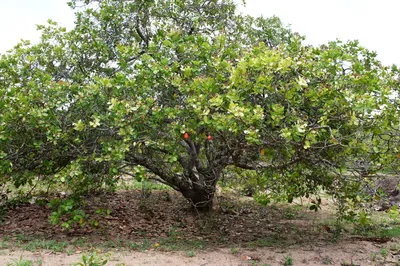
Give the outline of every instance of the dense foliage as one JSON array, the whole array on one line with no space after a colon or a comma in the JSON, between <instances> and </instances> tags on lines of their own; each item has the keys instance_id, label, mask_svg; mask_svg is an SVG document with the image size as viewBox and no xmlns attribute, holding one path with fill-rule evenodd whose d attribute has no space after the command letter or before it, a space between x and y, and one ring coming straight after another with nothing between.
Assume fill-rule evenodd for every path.
<instances>
[{"instance_id":1,"label":"dense foliage","mask_svg":"<svg viewBox=\"0 0 400 266\"><path fill-rule=\"evenodd\" d=\"M210 208L218 179L232 177L239 168L243 178L251 177L258 200L266 202L277 193L290 202L294 197L318 195L321 188L339 199L356 198L370 174L390 168L396 170L398 159L398 68L382 66L373 53L362 47L356 41L344 43L337 41L316 48L302 44L303 38L281 24L278 18L255 18L237 14L233 3L228 0L142 0L128 1L110 0L84 1L74 0L68 4L76 10L76 27L69 32L50 21L47 26L39 26L43 36L38 44L21 43L0 59L0 182L11 182L16 186L34 183L38 178L53 185L66 187L72 196L84 195L103 186L114 186L121 174L129 174L139 178L153 178L179 191L197 208Z\"/></svg>"}]
</instances>

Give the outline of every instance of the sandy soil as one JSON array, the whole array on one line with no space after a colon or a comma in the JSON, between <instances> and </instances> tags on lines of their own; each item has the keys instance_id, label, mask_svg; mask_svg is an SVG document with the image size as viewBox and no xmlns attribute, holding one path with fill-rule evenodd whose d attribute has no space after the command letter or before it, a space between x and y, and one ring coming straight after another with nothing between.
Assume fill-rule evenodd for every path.
<instances>
[{"instance_id":1,"label":"sandy soil","mask_svg":"<svg viewBox=\"0 0 400 266\"><path fill-rule=\"evenodd\" d=\"M310 246L302 246L287 248L274 248L238 249L233 252L232 249L224 248L214 250L196 251L193 255L186 252L163 252L151 250L144 252L121 251L115 250L108 253L109 259L108 265L182 265L195 266L240 265L284 265L285 257L291 257L293 260L293 265L339 265L343 266L348 265L400 265L399 256L390 252L390 247L399 243L391 242L383 244L379 244L363 241L344 241L333 244L317 244ZM82 254L78 253L71 255L54 253L43 251L34 253L20 250L2 250L0 253L0 265L5 265L13 260L17 260L21 257L37 262L41 261L43 266L66 265L70 265L81 260ZM389 251L385 259L381 254L382 250ZM107 254L102 254L99 256L107 256Z\"/></svg>"}]
</instances>

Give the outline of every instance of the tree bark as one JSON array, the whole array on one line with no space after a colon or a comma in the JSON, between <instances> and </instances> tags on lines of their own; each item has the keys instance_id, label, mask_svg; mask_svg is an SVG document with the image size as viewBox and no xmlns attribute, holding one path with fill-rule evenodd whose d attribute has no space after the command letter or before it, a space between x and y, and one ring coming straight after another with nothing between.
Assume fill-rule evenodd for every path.
<instances>
[{"instance_id":1,"label":"tree bark","mask_svg":"<svg viewBox=\"0 0 400 266\"><path fill-rule=\"evenodd\" d=\"M213 205L213 201L215 193L215 185L214 187L206 186L198 186L198 185L193 188L183 189L181 189L181 191L182 195L190 202L193 208L200 211L208 211L212 210Z\"/></svg>"},{"instance_id":2,"label":"tree bark","mask_svg":"<svg viewBox=\"0 0 400 266\"><path fill-rule=\"evenodd\" d=\"M216 189L216 185L224 168L226 167L228 160L224 157L225 153L216 158L210 151L207 145L207 162L205 163L200 160L198 155L201 149L201 145L188 140L186 140L181 143L187 150L188 156L179 156L178 160L183 169L182 173L175 173L168 164L160 163L160 160L156 161L157 156L151 153L130 153L128 158L131 163L135 163L143 166L158 177L163 183L168 185L178 191L191 203L192 207L198 210L205 211L211 210L213 206L213 202ZM157 151L168 153L158 148Z\"/></svg>"}]
</instances>

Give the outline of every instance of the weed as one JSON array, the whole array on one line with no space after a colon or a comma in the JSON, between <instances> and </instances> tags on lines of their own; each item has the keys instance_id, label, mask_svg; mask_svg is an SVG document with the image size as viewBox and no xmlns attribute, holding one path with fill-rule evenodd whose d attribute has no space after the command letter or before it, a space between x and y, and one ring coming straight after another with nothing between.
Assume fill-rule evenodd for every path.
<instances>
[{"instance_id":1,"label":"weed","mask_svg":"<svg viewBox=\"0 0 400 266\"><path fill-rule=\"evenodd\" d=\"M206 248L206 242L201 239L185 240L179 240L179 241L173 237L169 237L165 239L164 238L160 239L159 240L157 247L161 247L161 249L170 251L179 250L186 250L186 251L191 249L198 250L202 250Z\"/></svg>"},{"instance_id":2,"label":"weed","mask_svg":"<svg viewBox=\"0 0 400 266\"><path fill-rule=\"evenodd\" d=\"M142 249L141 247L142 251L147 250L150 248L151 244L149 240L147 239L145 239L142 243Z\"/></svg>"},{"instance_id":3,"label":"weed","mask_svg":"<svg viewBox=\"0 0 400 266\"><path fill-rule=\"evenodd\" d=\"M400 228L396 226L397 227L381 229L379 232L379 236L383 238L387 237L390 238L395 238L400 237Z\"/></svg>"},{"instance_id":4,"label":"weed","mask_svg":"<svg viewBox=\"0 0 400 266\"><path fill-rule=\"evenodd\" d=\"M122 180L118 185L117 189L122 190L149 190L149 191L154 190L173 190L170 187L156 182L145 180L141 182L134 180Z\"/></svg>"},{"instance_id":5,"label":"weed","mask_svg":"<svg viewBox=\"0 0 400 266\"><path fill-rule=\"evenodd\" d=\"M251 266L255 266L259 263L258 262L257 260L250 260Z\"/></svg>"},{"instance_id":6,"label":"weed","mask_svg":"<svg viewBox=\"0 0 400 266\"><path fill-rule=\"evenodd\" d=\"M106 241L104 244L105 247L110 248L115 248L122 247L123 245L123 244L122 240L118 239L114 241L112 240Z\"/></svg>"},{"instance_id":7,"label":"weed","mask_svg":"<svg viewBox=\"0 0 400 266\"><path fill-rule=\"evenodd\" d=\"M163 249L170 251L179 250L180 247L176 241L171 241L171 239L169 238L165 239L160 239L159 244Z\"/></svg>"},{"instance_id":8,"label":"weed","mask_svg":"<svg viewBox=\"0 0 400 266\"><path fill-rule=\"evenodd\" d=\"M77 238L79 239L75 239L72 243L74 245L80 247L84 247L85 245L85 240L82 238Z\"/></svg>"},{"instance_id":9,"label":"weed","mask_svg":"<svg viewBox=\"0 0 400 266\"><path fill-rule=\"evenodd\" d=\"M285 256L284 257L284 266L292 266L293 264L293 258L289 255Z\"/></svg>"},{"instance_id":10,"label":"weed","mask_svg":"<svg viewBox=\"0 0 400 266\"><path fill-rule=\"evenodd\" d=\"M0 241L0 249L4 249L8 248L8 242L6 241Z\"/></svg>"},{"instance_id":11,"label":"weed","mask_svg":"<svg viewBox=\"0 0 400 266\"><path fill-rule=\"evenodd\" d=\"M186 247L202 250L206 248L206 243L202 240L187 240L189 241L184 241L184 243L183 243Z\"/></svg>"},{"instance_id":12,"label":"weed","mask_svg":"<svg viewBox=\"0 0 400 266\"><path fill-rule=\"evenodd\" d=\"M13 259L12 261L7 263L7 266L34 266L34 262L31 260L27 260L23 259L23 258L21 255L19 259ZM41 265L40 263L39 265Z\"/></svg>"},{"instance_id":13,"label":"weed","mask_svg":"<svg viewBox=\"0 0 400 266\"><path fill-rule=\"evenodd\" d=\"M236 254L240 251L239 250L235 248L231 248L231 252L232 254Z\"/></svg>"},{"instance_id":14,"label":"weed","mask_svg":"<svg viewBox=\"0 0 400 266\"><path fill-rule=\"evenodd\" d=\"M23 235L24 234L15 234L14 237L18 244L20 245L21 243L29 241L33 239L32 237Z\"/></svg>"},{"instance_id":15,"label":"weed","mask_svg":"<svg viewBox=\"0 0 400 266\"><path fill-rule=\"evenodd\" d=\"M142 231L140 230L138 232L137 230L137 234L140 236L145 237L147 236L147 232L146 231Z\"/></svg>"},{"instance_id":16,"label":"weed","mask_svg":"<svg viewBox=\"0 0 400 266\"><path fill-rule=\"evenodd\" d=\"M375 251L371 256L372 261L376 261L377 259L377 254Z\"/></svg>"},{"instance_id":17,"label":"weed","mask_svg":"<svg viewBox=\"0 0 400 266\"><path fill-rule=\"evenodd\" d=\"M361 266L352 262L354 261L349 262L351 263L345 261L343 262L339 265L344 266Z\"/></svg>"},{"instance_id":18,"label":"weed","mask_svg":"<svg viewBox=\"0 0 400 266\"><path fill-rule=\"evenodd\" d=\"M293 219L297 216L299 211L298 212L298 208L292 207L287 207L283 209L283 218L289 220Z\"/></svg>"},{"instance_id":19,"label":"weed","mask_svg":"<svg viewBox=\"0 0 400 266\"><path fill-rule=\"evenodd\" d=\"M386 258L388 256L388 252L385 248L381 248L380 253L380 255L384 258Z\"/></svg>"},{"instance_id":20,"label":"weed","mask_svg":"<svg viewBox=\"0 0 400 266\"><path fill-rule=\"evenodd\" d=\"M322 264L327 265L333 264L333 262L332 258L331 258L327 256L325 257L323 257L322 260Z\"/></svg>"},{"instance_id":21,"label":"weed","mask_svg":"<svg viewBox=\"0 0 400 266\"><path fill-rule=\"evenodd\" d=\"M279 244L278 243L277 239L273 238L269 239L259 239L255 241L247 243L249 248L262 247L271 247L277 244Z\"/></svg>"},{"instance_id":22,"label":"weed","mask_svg":"<svg viewBox=\"0 0 400 266\"><path fill-rule=\"evenodd\" d=\"M151 245L150 241L146 239L141 243L131 242L129 245L130 248L134 250L138 250L145 251L149 249Z\"/></svg>"},{"instance_id":23,"label":"weed","mask_svg":"<svg viewBox=\"0 0 400 266\"><path fill-rule=\"evenodd\" d=\"M139 249L141 245L135 242L131 242L130 244L129 242L129 247L134 250L138 250Z\"/></svg>"},{"instance_id":24,"label":"weed","mask_svg":"<svg viewBox=\"0 0 400 266\"><path fill-rule=\"evenodd\" d=\"M172 226L169 231L169 238L171 241L175 241L176 239L177 233L176 229L177 230L176 226Z\"/></svg>"},{"instance_id":25,"label":"weed","mask_svg":"<svg viewBox=\"0 0 400 266\"><path fill-rule=\"evenodd\" d=\"M107 264L108 260L99 255L95 252L89 256L84 254L83 256L82 254L81 262L74 263L73 265L76 266L103 266Z\"/></svg>"},{"instance_id":26,"label":"weed","mask_svg":"<svg viewBox=\"0 0 400 266\"><path fill-rule=\"evenodd\" d=\"M67 242L58 242L54 240L31 240L33 241L28 241L27 243L22 245L21 248L28 251L34 251L40 249L53 250L51 251L58 252L64 252L66 247L69 245Z\"/></svg>"},{"instance_id":27,"label":"weed","mask_svg":"<svg viewBox=\"0 0 400 266\"><path fill-rule=\"evenodd\" d=\"M194 251L188 251L187 254L188 257L194 257L196 255Z\"/></svg>"},{"instance_id":28,"label":"weed","mask_svg":"<svg viewBox=\"0 0 400 266\"><path fill-rule=\"evenodd\" d=\"M219 235L218 242L219 243L223 245L227 245L229 243L227 238L225 236L221 235L220 237Z\"/></svg>"}]
</instances>

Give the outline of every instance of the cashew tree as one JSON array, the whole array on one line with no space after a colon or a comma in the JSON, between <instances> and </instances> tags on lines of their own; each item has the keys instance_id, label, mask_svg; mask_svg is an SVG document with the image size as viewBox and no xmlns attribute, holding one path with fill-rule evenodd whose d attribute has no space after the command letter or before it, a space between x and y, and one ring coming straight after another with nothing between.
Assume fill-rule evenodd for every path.
<instances>
[{"instance_id":1,"label":"cashew tree","mask_svg":"<svg viewBox=\"0 0 400 266\"><path fill-rule=\"evenodd\" d=\"M233 168L255 171L259 177L259 195L268 198L266 191L282 190L288 198L316 195L321 188L335 195L355 198L366 175L355 166L361 158L369 158L369 173L381 170L389 161L398 160L396 138L388 137L387 131L398 126L397 115L398 68L384 66L376 59L376 55L354 42L343 43L338 41L316 47L303 45L303 37L281 24L278 18L255 18L238 14L234 3L228 0L140 0L130 1L108 0L73 0L68 5L76 10L75 28L68 32L53 22L39 27L43 36L38 44L20 43L0 58L0 166L1 180L20 185L31 183L39 177L68 187L73 194L82 195L101 185L114 186L121 174L130 174L139 178L146 176L168 185L180 192L198 209L211 208L217 182L226 171Z\"/></svg>"}]
</instances>

